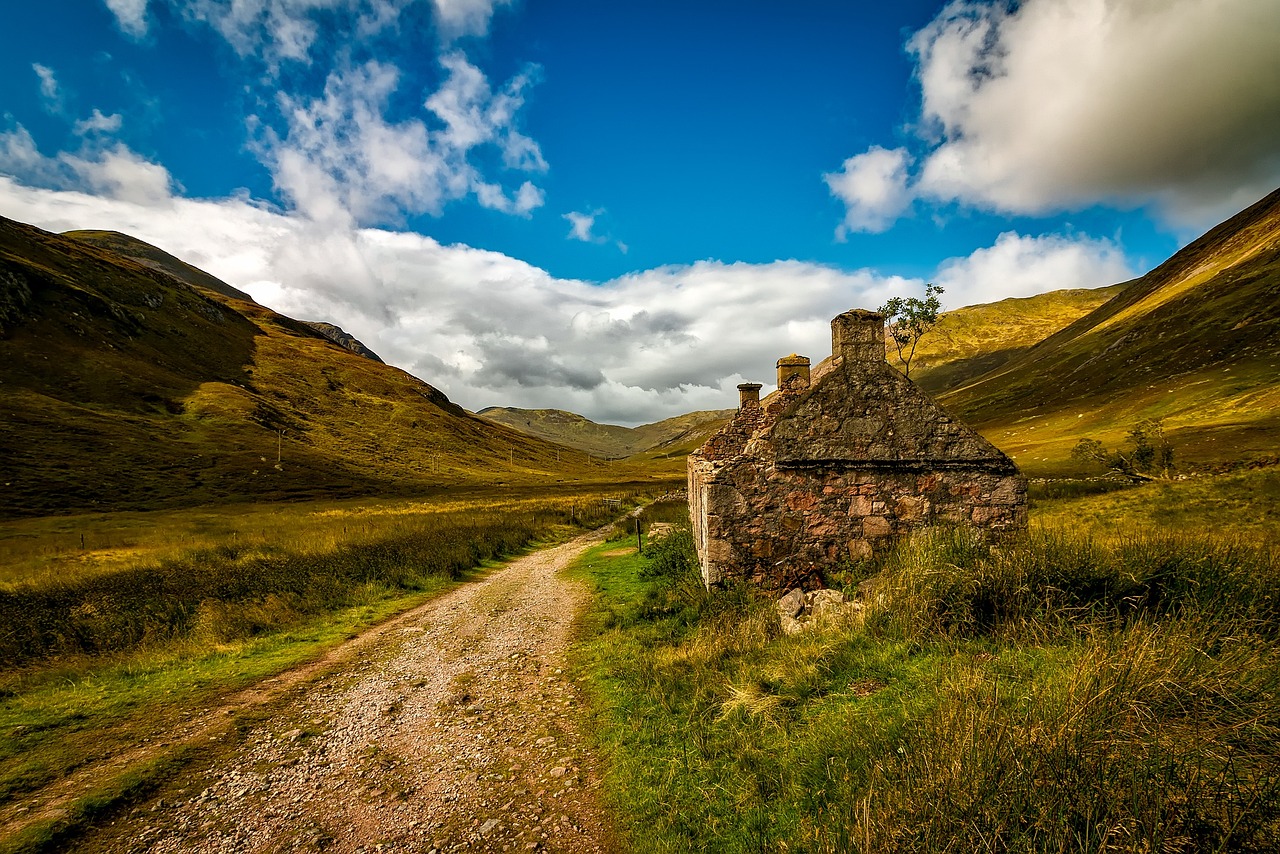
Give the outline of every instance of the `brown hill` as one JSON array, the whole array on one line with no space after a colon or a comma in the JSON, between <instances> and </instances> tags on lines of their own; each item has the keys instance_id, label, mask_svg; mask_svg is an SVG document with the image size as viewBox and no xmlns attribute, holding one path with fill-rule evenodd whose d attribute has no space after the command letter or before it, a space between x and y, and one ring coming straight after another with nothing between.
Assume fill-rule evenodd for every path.
<instances>
[{"instance_id":1,"label":"brown hill","mask_svg":"<svg viewBox=\"0 0 1280 854\"><path fill-rule=\"evenodd\" d=\"M1202 236L1146 275L1129 283L1112 299L992 371L941 395L947 406L976 425L1031 472L1053 473L1070 467L1067 454L1078 438L1089 437L1119 445L1125 432L1143 418L1161 418L1185 460L1214 464L1276 456L1280 451L1280 194L1279 190Z\"/></svg>"},{"instance_id":2,"label":"brown hill","mask_svg":"<svg viewBox=\"0 0 1280 854\"><path fill-rule=\"evenodd\" d=\"M249 295L214 276L140 239L115 231L93 230L66 231L63 236L106 250L133 260L144 266L169 274L190 285L205 288L221 295L248 302L254 302Z\"/></svg>"},{"instance_id":3,"label":"brown hill","mask_svg":"<svg viewBox=\"0 0 1280 854\"><path fill-rule=\"evenodd\" d=\"M1027 352L1030 348L1106 302L1122 291L1126 285L1121 284L1095 289L1065 289L1023 298L1009 298L997 302L964 307L941 314L936 326L921 339L912 364L911 379L933 395L968 383L980 376L1003 366ZM891 363L897 365L892 344L887 342Z\"/></svg>"},{"instance_id":4,"label":"brown hill","mask_svg":"<svg viewBox=\"0 0 1280 854\"><path fill-rule=\"evenodd\" d=\"M436 389L398 369L353 354L303 324L248 301L188 285L168 273L94 245L0 218L0 459L4 459L0 515L22 515L74 509L134 509L230 501L384 493L404 494L457 485L491 483L544 483L570 479L617 479L626 473L570 458L559 463L557 446L466 413Z\"/></svg>"}]
</instances>

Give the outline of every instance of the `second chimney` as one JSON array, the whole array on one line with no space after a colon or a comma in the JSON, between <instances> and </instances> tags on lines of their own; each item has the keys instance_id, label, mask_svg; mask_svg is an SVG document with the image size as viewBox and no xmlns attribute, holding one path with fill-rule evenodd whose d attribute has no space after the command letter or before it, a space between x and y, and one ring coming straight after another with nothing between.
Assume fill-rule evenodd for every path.
<instances>
[{"instance_id":1,"label":"second chimney","mask_svg":"<svg viewBox=\"0 0 1280 854\"><path fill-rule=\"evenodd\" d=\"M810 358L795 354L780 358L777 362L777 385L780 390L799 390L808 389L810 382Z\"/></svg>"},{"instance_id":2,"label":"second chimney","mask_svg":"<svg viewBox=\"0 0 1280 854\"><path fill-rule=\"evenodd\" d=\"M760 404L760 391L762 387L760 383L742 383L737 386L740 394L740 409L744 410L754 408L759 408Z\"/></svg>"}]
</instances>

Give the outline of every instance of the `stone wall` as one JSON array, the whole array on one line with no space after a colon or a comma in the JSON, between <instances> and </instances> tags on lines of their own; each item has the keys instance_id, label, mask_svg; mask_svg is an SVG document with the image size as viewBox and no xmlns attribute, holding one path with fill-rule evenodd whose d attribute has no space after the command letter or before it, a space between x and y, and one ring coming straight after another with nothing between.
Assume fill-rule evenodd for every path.
<instances>
[{"instance_id":1,"label":"stone wall","mask_svg":"<svg viewBox=\"0 0 1280 854\"><path fill-rule=\"evenodd\" d=\"M888 548L896 538L916 528L940 524L966 525L995 532L1026 527L1026 483L1010 460L971 428L955 419L884 361L883 317L871 312L853 311L833 320L833 357L809 375L808 360L792 355L779 361L779 391L762 402L744 401L735 419L689 459L689 502L704 580L709 586L740 578L776 590L820 586L820 572L843 561L864 559Z\"/></svg>"}]
</instances>

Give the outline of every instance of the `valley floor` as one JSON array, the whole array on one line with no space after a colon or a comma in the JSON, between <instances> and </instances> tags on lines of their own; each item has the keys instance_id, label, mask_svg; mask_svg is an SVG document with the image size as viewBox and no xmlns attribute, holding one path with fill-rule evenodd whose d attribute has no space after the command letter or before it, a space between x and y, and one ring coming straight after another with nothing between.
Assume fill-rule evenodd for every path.
<instances>
[{"instance_id":1,"label":"valley floor","mask_svg":"<svg viewBox=\"0 0 1280 854\"><path fill-rule=\"evenodd\" d=\"M104 818L73 846L82 851L217 852L313 850L368 851L536 850L594 852L613 848L597 797L599 771L584 751L576 725L577 688L562 668L572 622L589 594L581 584L564 578L559 572L599 537L589 536L529 554L389 622L339 648L323 662L290 673L205 715L174 737L211 758L197 759L179 778L124 814ZM269 705L229 748L215 746L228 719L256 703Z\"/></svg>"}]
</instances>

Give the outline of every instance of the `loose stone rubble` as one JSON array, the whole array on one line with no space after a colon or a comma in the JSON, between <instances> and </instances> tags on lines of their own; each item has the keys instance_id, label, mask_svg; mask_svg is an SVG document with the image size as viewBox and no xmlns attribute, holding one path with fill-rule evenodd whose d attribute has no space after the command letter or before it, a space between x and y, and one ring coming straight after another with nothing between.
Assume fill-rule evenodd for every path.
<instances>
[{"instance_id":1,"label":"loose stone rubble","mask_svg":"<svg viewBox=\"0 0 1280 854\"><path fill-rule=\"evenodd\" d=\"M957 420L885 361L883 314L854 309L832 319L832 356L810 372L810 359L793 354L778 360L778 391L761 401L759 383L740 384L740 408L733 420L688 458L688 494L703 581L710 587L734 580L748 581L774 591L821 588L821 568L872 557L908 531L935 524L967 525L991 531L1017 530L1026 526L1026 482L1012 461L971 428Z\"/></svg>"},{"instance_id":2,"label":"loose stone rubble","mask_svg":"<svg viewBox=\"0 0 1280 854\"><path fill-rule=\"evenodd\" d=\"M798 588L794 588L777 601L781 627L784 633L790 635L810 630L818 630L836 627L858 619L863 611L863 604L858 601L848 601L840 591L823 589L806 592Z\"/></svg>"}]
</instances>

